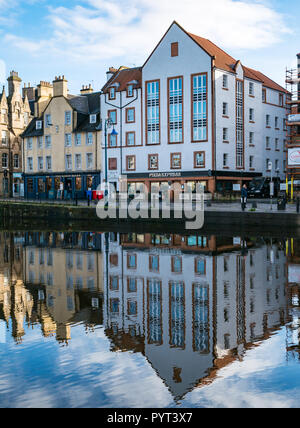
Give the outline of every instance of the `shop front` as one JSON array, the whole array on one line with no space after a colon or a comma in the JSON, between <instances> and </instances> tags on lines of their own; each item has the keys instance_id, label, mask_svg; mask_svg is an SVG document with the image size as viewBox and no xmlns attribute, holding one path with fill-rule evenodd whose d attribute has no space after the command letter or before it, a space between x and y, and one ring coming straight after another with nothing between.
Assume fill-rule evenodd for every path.
<instances>
[{"instance_id":1,"label":"shop front","mask_svg":"<svg viewBox=\"0 0 300 428\"><path fill-rule=\"evenodd\" d=\"M13 197L23 197L24 195L24 184L23 177L22 173L13 173Z\"/></svg>"},{"instance_id":2,"label":"shop front","mask_svg":"<svg viewBox=\"0 0 300 428\"><path fill-rule=\"evenodd\" d=\"M92 173L73 174L31 175L25 175L24 182L25 180L25 198L30 199L62 199L66 200L71 199L87 199L87 191L96 190L100 183L100 172L90 172Z\"/></svg>"}]
</instances>

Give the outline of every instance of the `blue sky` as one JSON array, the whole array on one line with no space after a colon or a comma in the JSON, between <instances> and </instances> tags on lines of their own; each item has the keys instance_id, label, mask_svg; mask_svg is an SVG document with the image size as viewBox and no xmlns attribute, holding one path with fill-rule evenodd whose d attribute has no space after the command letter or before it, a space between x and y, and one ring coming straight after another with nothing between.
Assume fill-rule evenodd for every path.
<instances>
[{"instance_id":1,"label":"blue sky","mask_svg":"<svg viewBox=\"0 0 300 428\"><path fill-rule=\"evenodd\" d=\"M18 71L24 82L36 84L41 80L52 81L55 76L64 74L68 80L71 93L78 93L82 85L92 83L95 89L99 90L105 81L105 73L110 66L117 67L121 65L134 66L142 65L156 44L174 19L178 21L186 30L210 39L247 66L260 70L279 83L284 84L285 67L295 66L296 53L300 52L299 22L300 16L300 2L296 0L264 0L258 1L238 0L184 0L120 0L0 0L0 83L3 84L10 70Z\"/></svg>"}]
</instances>

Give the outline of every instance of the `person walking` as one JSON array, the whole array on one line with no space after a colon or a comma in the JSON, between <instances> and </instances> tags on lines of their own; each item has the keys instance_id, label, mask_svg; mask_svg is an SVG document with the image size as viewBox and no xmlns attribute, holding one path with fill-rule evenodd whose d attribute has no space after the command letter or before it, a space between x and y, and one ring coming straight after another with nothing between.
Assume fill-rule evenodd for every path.
<instances>
[{"instance_id":1,"label":"person walking","mask_svg":"<svg viewBox=\"0 0 300 428\"><path fill-rule=\"evenodd\" d=\"M242 210L244 211L246 207L247 202L247 198L248 192L246 184L244 184L242 188L241 197Z\"/></svg>"}]
</instances>

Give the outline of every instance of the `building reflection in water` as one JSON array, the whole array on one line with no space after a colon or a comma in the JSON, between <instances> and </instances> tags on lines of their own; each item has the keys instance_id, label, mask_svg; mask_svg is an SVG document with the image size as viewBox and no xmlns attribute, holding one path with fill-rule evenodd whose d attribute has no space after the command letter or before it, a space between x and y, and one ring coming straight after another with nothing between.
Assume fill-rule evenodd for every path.
<instances>
[{"instance_id":1,"label":"building reflection in water","mask_svg":"<svg viewBox=\"0 0 300 428\"><path fill-rule=\"evenodd\" d=\"M218 371L235 360L242 359L246 351L267 339L282 326L287 325L287 358L299 358L299 327L300 247L297 241L286 241L208 236L187 236L175 234L134 234L73 232L69 233L30 232L22 234L1 232L0 257L0 318L10 325L12 334L18 344L25 338L26 324L33 328L40 326L43 337L55 337L59 343L66 344L72 339L72 325L83 324L88 332L103 325L112 352L134 352L143 354L177 400L194 388L209 384L218 376Z\"/></svg>"},{"instance_id":2,"label":"building reflection in water","mask_svg":"<svg viewBox=\"0 0 300 428\"><path fill-rule=\"evenodd\" d=\"M236 359L242 359L245 351L269 336L286 321L285 275L285 253L284 242L258 242L240 238L222 238L201 236L117 234L106 235L106 264L104 268L105 284L105 308L104 317L107 334L111 341L111 350L142 352L176 398L180 400L189 390L212 382L219 370Z\"/></svg>"}]
</instances>

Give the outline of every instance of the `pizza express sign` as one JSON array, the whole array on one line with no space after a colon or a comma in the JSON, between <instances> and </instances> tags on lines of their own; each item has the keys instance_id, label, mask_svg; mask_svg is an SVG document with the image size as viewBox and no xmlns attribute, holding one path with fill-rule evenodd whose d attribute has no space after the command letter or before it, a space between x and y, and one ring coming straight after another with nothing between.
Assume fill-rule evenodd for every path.
<instances>
[{"instance_id":1,"label":"pizza express sign","mask_svg":"<svg viewBox=\"0 0 300 428\"><path fill-rule=\"evenodd\" d=\"M300 166L300 148L295 148L291 149L288 149L288 165L291 166Z\"/></svg>"}]
</instances>

